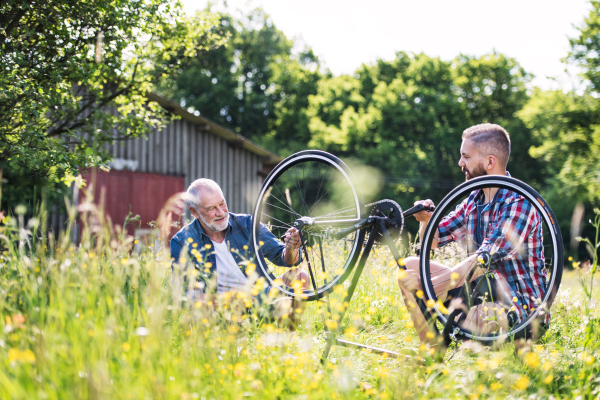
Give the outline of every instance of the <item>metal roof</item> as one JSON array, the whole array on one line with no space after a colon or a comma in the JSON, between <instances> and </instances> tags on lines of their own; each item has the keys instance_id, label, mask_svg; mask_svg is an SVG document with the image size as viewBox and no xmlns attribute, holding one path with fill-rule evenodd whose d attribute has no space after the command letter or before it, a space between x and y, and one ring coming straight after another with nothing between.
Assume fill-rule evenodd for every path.
<instances>
[{"instance_id":1,"label":"metal roof","mask_svg":"<svg viewBox=\"0 0 600 400\"><path fill-rule=\"evenodd\" d=\"M145 96L151 101L156 102L168 111L185 119L195 124L206 126L209 131L235 145L246 149L262 157L264 163L273 165L277 164L284 159L276 154L253 142L240 134L236 133L205 117L194 115L178 104L155 93L151 92Z\"/></svg>"}]
</instances>

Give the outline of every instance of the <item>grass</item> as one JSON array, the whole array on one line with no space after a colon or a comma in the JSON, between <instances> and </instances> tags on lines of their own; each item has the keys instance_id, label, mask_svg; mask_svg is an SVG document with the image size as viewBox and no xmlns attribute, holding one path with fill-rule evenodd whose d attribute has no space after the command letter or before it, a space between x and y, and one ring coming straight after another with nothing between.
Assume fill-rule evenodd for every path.
<instances>
[{"instance_id":1,"label":"grass","mask_svg":"<svg viewBox=\"0 0 600 400\"><path fill-rule=\"evenodd\" d=\"M463 345L449 350L444 363L391 358L335 346L325 366L318 361L325 342L320 302L309 302L296 335L288 336L272 324L259 324L253 318L236 313L233 306L245 299L221 299L218 314L211 307L186 298L179 279L174 279L166 249L143 246L140 254L131 251L134 238L108 234L113 230L97 209L89 205L80 246L74 246L67 237L34 238L37 221L8 220L0 236L4 249L0 258L0 327L0 398L13 399L113 398L218 399L265 398L297 399L374 398L549 398L596 398L600 392L599 359L600 329L596 291L591 302L584 296L579 280L590 279L589 269L565 273L564 284L552 310L553 325L541 341L517 355L511 345L497 350ZM421 350L395 282L395 267L388 266L392 257L386 248L375 248L340 328L348 339L394 350L408 349ZM333 309L339 309L344 289L344 285L328 298ZM191 268L181 273L193 273Z\"/></svg>"}]
</instances>

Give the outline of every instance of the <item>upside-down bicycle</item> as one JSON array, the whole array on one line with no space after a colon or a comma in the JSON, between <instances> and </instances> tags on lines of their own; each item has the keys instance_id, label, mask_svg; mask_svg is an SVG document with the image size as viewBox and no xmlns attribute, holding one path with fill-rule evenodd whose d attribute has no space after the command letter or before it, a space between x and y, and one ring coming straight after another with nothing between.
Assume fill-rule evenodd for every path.
<instances>
[{"instance_id":1,"label":"upside-down bicycle","mask_svg":"<svg viewBox=\"0 0 600 400\"><path fill-rule=\"evenodd\" d=\"M485 176L464 182L445 196L434 210L421 241L419 265L423 293L418 293L418 302L433 331L447 341L473 340L489 345L503 341L539 335L540 327L547 326L550 309L561 281L563 266L563 253L561 233L553 213L541 195L528 185L514 178L502 176ZM296 227L300 232L303 257L301 267L309 272L311 288L303 291L302 298L309 301L321 299L353 274L345 299L349 304L374 242L387 244L401 269L405 269L395 243L402 231L407 217L423 210L422 204L404 211L394 200L382 200L365 205L353 173L343 161L331 154L321 151L309 150L294 154L277 165L264 181L253 212L253 238L259 272L264 276L268 283L290 297L297 296L297 288L289 287L277 280L277 266L267 262L260 249L258 235L262 224L266 225L276 237L281 237L289 227ZM446 296L435 290L436 270L431 266L438 262L451 267L474 255L466 249L478 246L477 238L465 235L440 248L433 245L436 231L443 218L474 193L489 188L505 189L530 209L526 215L534 220L535 230L526 234L537 235L537 247L510 252L492 250L476 255L477 262L450 287L459 301L452 306L437 300ZM502 269L504 264L519 260L524 269L537 275L537 287L528 287L517 282L516 289L493 287L494 272ZM337 329L328 330L328 342L323 355L325 361L332 345L363 348L397 357L397 353L339 339ZM467 323L469 316L484 307L494 307L493 319L488 315L485 329L475 329ZM512 316L512 323L505 329L496 319L508 318L515 306L519 307L520 317ZM502 299L513 296L514 304ZM491 216L488 223L491 228L495 222ZM508 241L511 233L509 228L505 233ZM528 309L525 304L536 304Z\"/></svg>"}]
</instances>

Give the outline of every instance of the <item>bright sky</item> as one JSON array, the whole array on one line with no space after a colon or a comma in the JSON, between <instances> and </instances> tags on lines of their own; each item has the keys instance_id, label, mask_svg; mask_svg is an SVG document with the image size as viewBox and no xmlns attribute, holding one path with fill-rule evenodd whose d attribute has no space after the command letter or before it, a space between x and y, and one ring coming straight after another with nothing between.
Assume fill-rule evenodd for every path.
<instances>
[{"instance_id":1,"label":"bright sky","mask_svg":"<svg viewBox=\"0 0 600 400\"><path fill-rule=\"evenodd\" d=\"M353 73L361 64L372 62L379 58L392 59L397 51L423 53L449 60L461 53L469 55L483 55L494 50L517 59L526 70L536 76L532 84L546 88L571 88L570 77L564 72L565 66L560 60L567 55L569 47L568 38L576 36L577 32L573 25L580 26L592 7L587 0L505 0L501 1L479 0L431 0L427 1L405 0L228 0L229 8L244 10L261 7L271 16L274 24L290 38L300 39L310 46L330 70L336 75ZM182 0L187 11L205 8L207 0ZM555 76L556 82L546 78Z\"/></svg>"}]
</instances>

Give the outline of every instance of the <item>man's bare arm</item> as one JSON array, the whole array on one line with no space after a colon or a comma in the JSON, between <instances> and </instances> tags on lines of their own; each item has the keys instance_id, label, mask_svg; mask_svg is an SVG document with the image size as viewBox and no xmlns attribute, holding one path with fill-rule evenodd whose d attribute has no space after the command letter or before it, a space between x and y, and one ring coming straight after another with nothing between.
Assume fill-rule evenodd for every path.
<instances>
[{"instance_id":1,"label":"man's bare arm","mask_svg":"<svg viewBox=\"0 0 600 400\"><path fill-rule=\"evenodd\" d=\"M436 249L438 246L439 230L436 229L432 243L431 248L432 249ZM419 233L419 238L422 242L422 239L424 235L425 229L427 225L427 222L420 222Z\"/></svg>"},{"instance_id":2,"label":"man's bare arm","mask_svg":"<svg viewBox=\"0 0 600 400\"><path fill-rule=\"evenodd\" d=\"M300 238L298 230L295 228L291 228L286 232L284 240L285 246L283 256L285 262L289 265L294 265L298 262L299 256Z\"/></svg>"}]
</instances>

